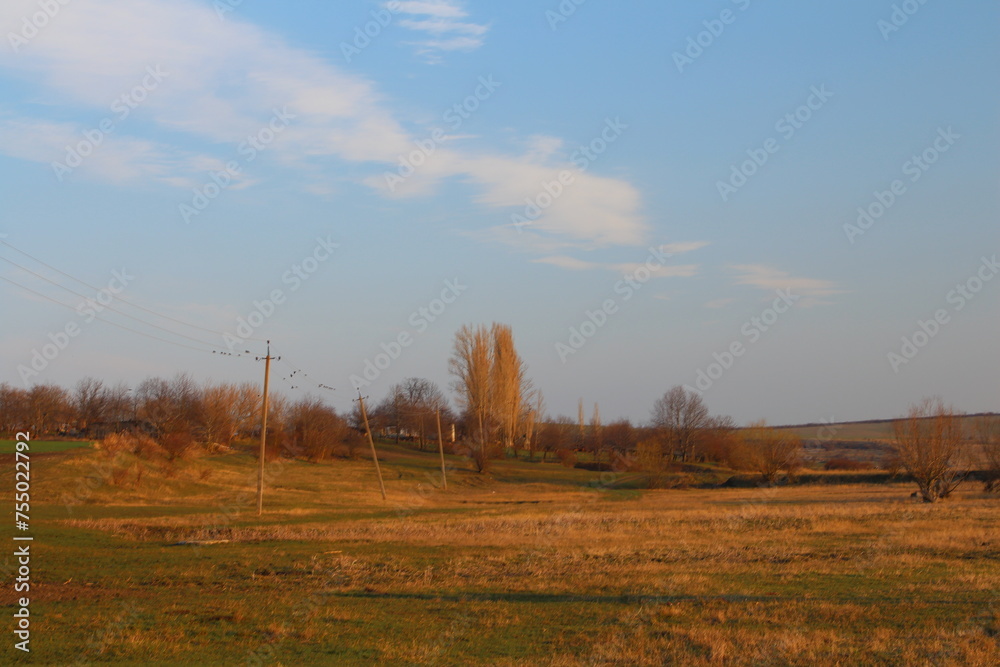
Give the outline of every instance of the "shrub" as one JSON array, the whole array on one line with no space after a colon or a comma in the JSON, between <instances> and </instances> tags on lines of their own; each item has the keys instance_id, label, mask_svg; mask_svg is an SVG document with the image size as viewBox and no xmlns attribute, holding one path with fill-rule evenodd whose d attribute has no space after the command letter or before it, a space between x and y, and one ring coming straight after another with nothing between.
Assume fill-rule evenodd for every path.
<instances>
[{"instance_id":1,"label":"shrub","mask_svg":"<svg viewBox=\"0 0 1000 667\"><path fill-rule=\"evenodd\" d=\"M895 452L910 475L918 486L919 494L925 502L932 503L948 497L963 480L965 475L959 471L963 437L962 428L956 412L938 399L926 399L921 403L911 407L906 417L896 420L893 425L896 439Z\"/></svg>"},{"instance_id":2,"label":"shrub","mask_svg":"<svg viewBox=\"0 0 1000 667\"><path fill-rule=\"evenodd\" d=\"M841 457L837 458L830 458L824 465L824 470L846 470L853 471L869 469L869 465L862 462L846 458Z\"/></svg>"},{"instance_id":3,"label":"shrub","mask_svg":"<svg viewBox=\"0 0 1000 667\"><path fill-rule=\"evenodd\" d=\"M567 449L558 449L555 453L561 464L567 468L571 468L575 467L577 459L576 454L573 450Z\"/></svg>"},{"instance_id":4,"label":"shrub","mask_svg":"<svg viewBox=\"0 0 1000 667\"><path fill-rule=\"evenodd\" d=\"M178 430L166 433L161 437L159 443L165 452L168 459L172 461L177 459L184 458L192 452L196 443L190 432Z\"/></svg>"},{"instance_id":5,"label":"shrub","mask_svg":"<svg viewBox=\"0 0 1000 667\"><path fill-rule=\"evenodd\" d=\"M100 442L100 448L111 457L124 452L128 452L145 459L150 459L163 454L164 450L150 437L143 433L127 432L123 433L111 433Z\"/></svg>"}]
</instances>

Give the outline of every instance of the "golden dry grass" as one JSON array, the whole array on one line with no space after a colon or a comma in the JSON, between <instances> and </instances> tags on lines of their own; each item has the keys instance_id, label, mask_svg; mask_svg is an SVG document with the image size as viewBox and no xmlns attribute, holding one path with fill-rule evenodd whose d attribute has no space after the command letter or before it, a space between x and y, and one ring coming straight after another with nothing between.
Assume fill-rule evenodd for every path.
<instances>
[{"instance_id":1,"label":"golden dry grass","mask_svg":"<svg viewBox=\"0 0 1000 667\"><path fill-rule=\"evenodd\" d=\"M98 487L86 501L50 517L49 574L39 598L80 627L62 640L69 646L122 614L111 601L132 600L141 611L109 638L100 655L123 664L227 664L276 664L691 665L874 664L995 665L1000 634L1000 501L968 486L947 502L929 506L909 499L910 485L822 485L759 489L714 489L635 492L591 489L596 474L528 463L502 466L492 479L456 470L447 492L435 488L416 458L390 452L385 465L390 499L383 503L374 489L370 464L349 461L322 465L290 463L270 481L267 510L259 521L245 493L252 462L224 457L191 461L171 479L156 477L136 488ZM76 457L49 469L48 494L56 492L58 473L85 469L94 462ZM213 538L232 542L204 547L171 547L174 542ZM208 482L199 479L202 465L214 470ZM95 562L78 560L86 552Z\"/></svg>"}]
</instances>

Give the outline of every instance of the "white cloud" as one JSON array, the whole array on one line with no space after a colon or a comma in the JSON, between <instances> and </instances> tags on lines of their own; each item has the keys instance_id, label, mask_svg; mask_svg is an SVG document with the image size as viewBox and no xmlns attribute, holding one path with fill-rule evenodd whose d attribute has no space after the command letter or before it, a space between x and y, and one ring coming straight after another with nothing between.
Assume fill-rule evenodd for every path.
<instances>
[{"instance_id":1,"label":"white cloud","mask_svg":"<svg viewBox=\"0 0 1000 667\"><path fill-rule=\"evenodd\" d=\"M0 48L0 68L29 82L35 104L15 106L0 122L0 153L45 164L62 157L68 144L95 120L111 114L111 104L143 81L149 67L160 68L165 77L113 132L81 169L81 173L114 183L157 182L186 188L237 157L240 144L265 129L278 108L295 116L267 148L261 162L273 161L304 174L299 186L316 193L318 184L330 180L331 160L368 164L379 171L392 169L417 146L373 84L232 15L220 22L211 6L186 0L89 0L85 8L67 4L41 32L17 53ZM473 199L496 212L497 222L477 229L485 236L522 246L587 248L643 243L650 228L640 214L640 194L628 181L575 171L573 182L523 228L513 229L507 220L545 192L544 187L573 166L557 155L563 142L555 137L530 137L525 155L506 155L440 147L395 194L387 191L380 175L364 181L393 197L427 194L446 178L464 181L476 190ZM467 14L459 2L401 2L400 10L435 24L435 34L481 38L484 31L467 27L444 30L437 21L459 21ZM38 10L33 0L6 0L0 7L0 24L19 25L21 17ZM85 123L67 123L64 118L75 110ZM255 163L243 173L259 174L261 168Z\"/></svg>"},{"instance_id":2,"label":"white cloud","mask_svg":"<svg viewBox=\"0 0 1000 667\"><path fill-rule=\"evenodd\" d=\"M409 30L430 35L429 39L410 43L417 47L417 53L433 64L441 61L440 52L451 51L472 51L482 46L490 26L461 20L468 17L468 13L464 8L464 3L459 0L436 0L421 2L401 2L396 4L396 12L418 18L405 18L398 22L400 26Z\"/></svg>"},{"instance_id":3,"label":"white cloud","mask_svg":"<svg viewBox=\"0 0 1000 667\"><path fill-rule=\"evenodd\" d=\"M191 187L202 180L206 172L224 170L224 161L211 157L179 150L171 146L132 137L110 134L102 136L99 145L94 146L83 134L95 130L74 123L46 121L0 115L0 150L10 156L51 166L53 179L89 177L117 184L127 184L155 181L178 187ZM75 153L78 147L89 153L80 159L79 166L68 156L71 148ZM232 188L239 189L250 183L243 174L236 174Z\"/></svg>"},{"instance_id":4,"label":"white cloud","mask_svg":"<svg viewBox=\"0 0 1000 667\"><path fill-rule=\"evenodd\" d=\"M429 1L406 1L398 2L398 11L410 14L427 15L439 17L456 18L467 16L467 14L457 3L450 0L433 0Z\"/></svg>"},{"instance_id":5,"label":"white cloud","mask_svg":"<svg viewBox=\"0 0 1000 667\"><path fill-rule=\"evenodd\" d=\"M533 260L537 263L544 263L570 270L611 270L624 274L632 274L641 267L646 267L654 277L689 277L697 275L700 266L695 264L673 265L658 262L649 263L643 262L612 263L587 261L565 255L550 255ZM693 251L709 245L709 242L698 241L696 242L678 242L665 244L658 246L658 251L671 256Z\"/></svg>"},{"instance_id":6,"label":"white cloud","mask_svg":"<svg viewBox=\"0 0 1000 667\"><path fill-rule=\"evenodd\" d=\"M779 290L789 290L792 294L803 298L797 305L804 306L827 304L831 302L822 298L844 292L831 281L826 280L791 276L787 272L764 265L752 264L748 265L735 265L730 267L738 272L736 283L770 291Z\"/></svg>"},{"instance_id":7,"label":"white cloud","mask_svg":"<svg viewBox=\"0 0 1000 667\"><path fill-rule=\"evenodd\" d=\"M672 265L654 264L651 268L650 264L637 262L633 263L607 263L586 261L564 255L551 255L533 260L534 262L547 264L569 270L608 270L624 275L634 275L642 267L649 271L652 277L691 277L698 274L699 265Z\"/></svg>"}]
</instances>

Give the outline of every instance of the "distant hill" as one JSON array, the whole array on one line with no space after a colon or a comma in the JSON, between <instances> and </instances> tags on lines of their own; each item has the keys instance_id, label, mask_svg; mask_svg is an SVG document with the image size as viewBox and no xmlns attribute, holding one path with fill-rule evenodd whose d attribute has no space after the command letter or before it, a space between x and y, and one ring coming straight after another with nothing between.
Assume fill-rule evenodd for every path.
<instances>
[{"instance_id":1,"label":"distant hill","mask_svg":"<svg viewBox=\"0 0 1000 667\"><path fill-rule=\"evenodd\" d=\"M817 423L777 426L776 429L793 433L802 438L804 446L803 457L807 465L820 465L832 459L847 459L875 467L886 464L892 457L892 444L894 437L893 425L894 419L879 419L827 424ZM961 419L966 422L966 433L975 433L973 420L983 417L996 417L998 413L977 413L970 415L962 415Z\"/></svg>"},{"instance_id":2,"label":"distant hill","mask_svg":"<svg viewBox=\"0 0 1000 667\"><path fill-rule=\"evenodd\" d=\"M816 423L776 426L775 428L795 433L805 440L865 441L872 442L893 440L893 425L894 419L878 419L847 422L841 422L830 424ZM999 413L977 413L969 415L962 415L961 420L968 422L983 417L996 417ZM969 432L973 430L969 423Z\"/></svg>"}]
</instances>

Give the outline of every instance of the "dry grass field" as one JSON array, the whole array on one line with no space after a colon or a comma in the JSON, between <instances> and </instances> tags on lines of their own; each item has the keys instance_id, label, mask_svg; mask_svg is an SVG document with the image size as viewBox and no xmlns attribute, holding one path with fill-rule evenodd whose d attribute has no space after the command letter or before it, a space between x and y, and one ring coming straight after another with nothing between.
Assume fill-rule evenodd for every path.
<instances>
[{"instance_id":1,"label":"dry grass field","mask_svg":"<svg viewBox=\"0 0 1000 667\"><path fill-rule=\"evenodd\" d=\"M255 517L252 456L232 453L159 468L85 449L39 459L33 470L36 499L32 594L33 664L430 665L997 665L1000 652L1000 499L970 484L945 503L927 505L913 501L908 484L815 484L770 488L645 491L630 476L570 469L552 463L500 462L489 476L475 474L468 463L452 457L448 491L437 487L436 457L383 445L389 500L381 501L370 461L281 462L270 467L264 517ZM12 561L3 561L3 605L12 606ZM3 462L4 479L12 479L12 463Z\"/></svg>"}]
</instances>

